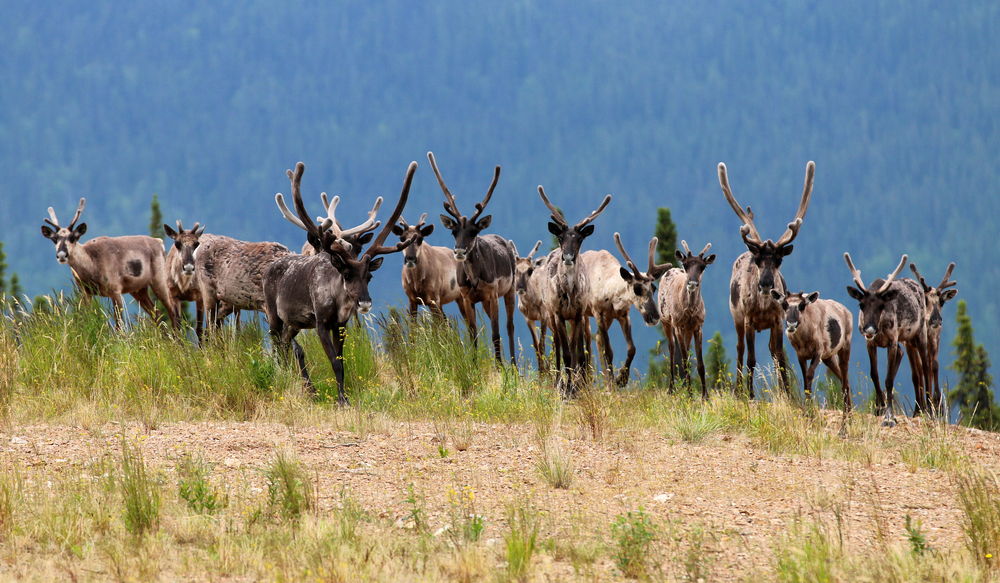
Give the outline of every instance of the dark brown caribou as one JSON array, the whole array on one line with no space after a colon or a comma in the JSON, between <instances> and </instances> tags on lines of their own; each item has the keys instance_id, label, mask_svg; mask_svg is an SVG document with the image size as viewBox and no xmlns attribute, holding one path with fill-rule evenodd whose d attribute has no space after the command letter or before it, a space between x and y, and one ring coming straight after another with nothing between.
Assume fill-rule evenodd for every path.
<instances>
[{"instance_id":1,"label":"dark brown caribou","mask_svg":"<svg viewBox=\"0 0 1000 583\"><path fill-rule=\"evenodd\" d=\"M581 382L587 377L589 367L587 330L591 288L587 267L580 257L582 242L594 232L594 226L589 224L601 214L611 201L611 195L607 195L597 210L573 226L568 224L560 210L546 197L543 187L539 184L538 192L543 202L550 212L552 221L548 223L548 228L558 241L560 246L548 254L544 268L547 276L543 294L545 309L554 337L554 363L559 374L557 381L568 395L575 395ZM567 322L571 328L567 334Z\"/></svg>"},{"instance_id":2,"label":"dark brown caribou","mask_svg":"<svg viewBox=\"0 0 1000 583\"><path fill-rule=\"evenodd\" d=\"M843 255L857 287L848 286L847 290L850 296L859 302L858 326L865 340L870 362L870 375L876 390L876 404L884 416L883 425L895 426L893 391L895 376L902 359L901 341L905 347L910 366L916 401L913 412L915 417L927 408L925 389L929 377L926 354L926 343L925 299L920 284L909 278L895 279L906 265L907 256L903 255L898 267L886 279L878 278L866 288L859 272L854 265L848 252ZM878 373L877 348L887 348L887 372L885 382L885 394L880 384Z\"/></svg>"},{"instance_id":3,"label":"dark brown caribou","mask_svg":"<svg viewBox=\"0 0 1000 583\"><path fill-rule=\"evenodd\" d=\"M754 399L753 380L756 363L755 346L755 336L758 331L770 330L769 349L775 370L780 372L779 378L782 387L787 391L788 385L782 336L782 325L783 311L770 294L772 288L784 294L786 290L784 279L779 271L782 262L793 250L792 241L796 238L809 205L815 170L815 163L810 160L807 164L804 189L794 221L787 225L787 229L777 242L762 241L753 220L754 216L749 206L745 212L734 197L729 185L726 166L722 162L718 166L719 181L726 199L743 224L739 232L749 251L739 256L733 266L730 287L730 308L734 321L737 337L737 387L741 387L745 380L749 397ZM747 348L747 373L743 373L743 355Z\"/></svg>"},{"instance_id":4,"label":"dark brown caribou","mask_svg":"<svg viewBox=\"0 0 1000 583\"><path fill-rule=\"evenodd\" d=\"M110 298L113 304L113 314L116 324L121 325L124 313L123 294L131 294L145 311L156 319L158 313L149 293L150 286L156 296L167 308L169 317L174 328L179 326L168 287L163 241L147 236L98 237L85 243L78 243L87 230L86 222L76 225L87 201L82 197L73 219L67 227L61 227L53 207L48 207L49 218L43 220L52 227L42 225L41 233L55 244L57 262L70 265L76 285L86 294Z\"/></svg>"},{"instance_id":5,"label":"dark brown caribou","mask_svg":"<svg viewBox=\"0 0 1000 583\"><path fill-rule=\"evenodd\" d=\"M712 246L709 242L697 256L691 252L685 240L681 240L685 253L675 249L675 257L682 266L668 269L661 279L658 298L660 318L668 345L670 368L670 391L674 390L674 377L678 368L683 369L689 388L691 384L691 372L688 360L688 352L693 339L697 367L702 389L702 399L709 399L703 355L703 329L706 313L701 291L701 281L705 268L714 262L716 255L704 256ZM651 245L650 254L655 251Z\"/></svg>"},{"instance_id":6,"label":"dark brown caribou","mask_svg":"<svg viewBox=\"0 0 1000 583\"><path fill-rule=\"evenodd\" d=\"M491 223L491 215L479 218L489 201L497 184L501 170L500 165L496 166L493 180L483 201L475 204L475 212L468 218L460 213L454 198L447 187L437 166L433 153L428 151L427 156L445 197L444 208L451 216L440 214L442 225L452 232L455 240L454 256L458 263L458 281L466 306L465 314L473 342L477 346L477 336L475 316L475 303L481 303L491 322L492 338L496 360L502 363L502 349L499 325L499 299L503 297L507 318L507 332L511 362L516 363L514 340L514 324L513 320L515 305L514 270L514 255L503 238L494 234L480 235Z\"/></svg>"},{"instance_id":7,"label":"dark brown caribou","mask_svg":"<svg viewBox=\"0 0 1000 583\"><path fill-rule=\"evenodd\" d=\"M941 393L939 381L939 352L943 321L941 311L945 303L955 297L957 289L946 289L957 285L957 281L949 281L955 266L955 262L950 263L943 278L938 286L934 287L929 286L917 270L915 264L911 262L910 267L920 284L924 292L926 303L926 311L925 316L927 328L927 356L929 361L930 373L933 378L933 391L929 396L931 410L939 414L946 410L945 403L945 396Z\"/></svg>"},{"instance_id":8,"label":"dark brown caribou","mask_svg":"<svg viewBox=\"0 0 1000 583\"><path fill-rule=\"evenodd\" d=\"M384 242L405 206L417 163L410 162L398 203L386 224L367 250L356 259L347 248L348 244L330 230L333 222L329 217L315 224L304 207L300 187L305 165L299 161L294 171L288 170L296 216L292 223L306 230L310 239L318 242L321 251L315 255L288 255L273 261L264 274L263 288L270 335L274 338L280 352L286 356L290 345L297 359L300 371L310 391L315 391L306 367L303 349L294 339L300 330L314 328L334 371L338 388L338 403L349 404L344 387L343 347L347 323L354 314L368 312L373 304L367 288L373 273L382 265L383 258L378 256L402 250L413 241L400 242L391 247L383 247ZM284 215L286 209L279 193L275 198ZM374 222L372 216L361 227L368 228Z\"/></svg>"}]
</instances>

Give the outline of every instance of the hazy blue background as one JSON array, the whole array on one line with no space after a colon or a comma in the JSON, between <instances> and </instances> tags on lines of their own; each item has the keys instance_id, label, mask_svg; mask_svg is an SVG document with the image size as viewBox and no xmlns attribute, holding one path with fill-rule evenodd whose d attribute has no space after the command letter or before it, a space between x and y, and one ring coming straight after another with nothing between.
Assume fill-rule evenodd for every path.
<instances>
[{"instance_id":1,"label":"hazy blue background","mask_svg":"<svg viewBox=\"0 0 1000 583\"><path fill-rule=\"evenodd\" d=\"M50 204L66 222L84 195L89 236L146 233L151 195L158 192L166 220L207 223L209 231L250 240L276 240L298 250L304 236L278 214L272 196L289 188L285 170L304 160L306 203L317 214L319 191L342 195L341 218L359 223L375 196L396 197L409 160L420 163L405 216L413 221L424 211L436 220L443 199L424 154L432 149L463 213L484 195L496 163L504 169L490 207L493 232L515 240L524 253L539 237L549 243L546 211L534 189L539 183L575 222L609 193L615 197L586 246L613 249L612 232L620 230L633 257L644 256L658 206L670 206L682 237L696 250L710 241L719 260L705 273L706 337L721 329L731 357L736 343L726 301L732 262L743 250L736 219L717 185L716 164L726 161L736 198L754 208L762 237L777 239L795 213L807 160L817 161L815 195L794 250L782 269L792 289L816 290L855 309L844 289L852 281L841 255L849 250L867 281L890 272L905 252L936 285L949 261L956 261L959 297L967 300L978 338L995 355L998 337L996 188L1000 154L1000 4L980 1L710 2L411 2L289 2L236 0L213 2L12 1L5 3L0 30L0 239L29 296L69 284L69 269L58 264L38 229ZM395 305L404 297L399 284L400 257L391 257L373 283L373 297ZM947 306L943 360L950 363L955 303ZM655 343L656 334L636 320L640 356ZM867 356L856 330L853 358L867 375ZM435 233L430 242L446 246L446 233ZM522 345L531 344L517 315Z\"/></svg>"}]
</instances>

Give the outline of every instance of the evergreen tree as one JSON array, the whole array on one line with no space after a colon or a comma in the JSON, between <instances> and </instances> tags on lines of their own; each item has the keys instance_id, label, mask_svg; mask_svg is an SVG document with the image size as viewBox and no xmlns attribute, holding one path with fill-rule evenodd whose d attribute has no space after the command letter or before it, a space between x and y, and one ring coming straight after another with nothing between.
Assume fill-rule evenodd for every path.
<instances>
[{"instance_id":1,"label":"evergreen tree","mask_svg":"<svg viewBox=\"0 0 1000 583\"><path fill-rule=\"evenodd\" d=\"M677 249L678 242L676 225L672 220L671 212L669 207L660 207L657 211L657 223L654 233L658 240L656 251L657 258L656 259L658 264L669 263L675 267L681 267L675 256L675 252Z\"/></svg>"},{"instance_id":2,"label":"evergreen tree","mask_svg":"<svg viewBox=\"0 0 1000 583\"><path fill-rule=\"evenodd\" d=\"M6 255L3 249L3 242L0 240L0 297L5 297L7 292L6 271L8 266L6 262Z\"/></svg>"},{"instance_id":3,"label":"evergreen tree","mask_svg":"<svg viewBox=\"0 0 1000 583\"><path fill-rule=\"evenodd\" d=\"M163 228L163 218L158 199L158 195L154 192L151 204L151 219L149 225L149 230L150 236L164 241L165 235Z\"/></svg>"},{"instance_id":4,"label":"evergreen tree","mask_svg":"<svg viewBox=\"0 0 1000 583\"><path fill-rule=\"evenodd\" d=\"M969 426L992 431L1000 431L1000 408L994 400L992 375L988 371L991 363L987 352L981 343L976 343L970 317L967 313L966 300L959 300L956 316L958 324L958 330L952 344L956 358L949 368L960 375L958 385L948 393L949 401L958 404L963 424Z\"/></svg>"},{"instance_id":5,"label":"evergreen tree","mask_svg":"<svg viewBox=\"0 0 1000 583\"><path fill-rule=\"evenodd\" d=\"M20 298L23 297L24 291L20 285L18 276L16 272L12 272L8 290L11 298L20 305Z\"/></svg>"},{"instance_id":6,"label":"evergreen tree","mask_svg":"<svg viewBox=\"0 0 1000 583\"><path fill-rule=\"evenodd\" d=\"M714 335L708 342L708 347L706 359L706 374L709 387L716 390L723 388L723 384L731 381L730 359L727 355L723 342L723 338L720 331L716 331Z\"/></svg>"}]
</instances>

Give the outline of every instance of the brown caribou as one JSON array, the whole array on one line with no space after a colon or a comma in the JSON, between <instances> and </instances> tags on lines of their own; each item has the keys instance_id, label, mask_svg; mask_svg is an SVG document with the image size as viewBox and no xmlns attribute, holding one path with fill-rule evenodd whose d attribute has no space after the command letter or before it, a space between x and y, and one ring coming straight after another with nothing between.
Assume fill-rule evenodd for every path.
<instances>
[{"instance_id":1,"label":"brown caribou","mask_svg":"<svg viewBox=\"0 0 1000 583\"><path fill-rule=\"evenodd\" d=\"M670 368L669 390L674 391L674 378L676 369L683 368L689 388L691 384L691 372L687 355L693 338L696 357L696 364L702 388L702 399L708 399L709 395L703 356L703 327L706 315L701 289L701 281L705 268L714 262L716 255L704 256L712 246L709 242L697 256L691 252L685 240L681 241L684 251L675 250L675 257L682 267L671 268L662 276L658 297L660 319L668 345ZM650 250L651 258L655 248L652 244Z\"/></svg>"},{"instance_id":2,"label":"brown caribou","mask_svg":"<svg viewBox=\"0 0 1000 583\"><path fill-rule=\"evenodd\" d=\"M749 207L744 211L734 197L729 185L726 166L722 162L718 166L719 181L726 199L743 224L739 232L749 251L739 256L734 263L731 278L729 307L735 323L737 339L737 388L745 379L749 397L754 399L753 378L756 364L755 345L755 336L758 331L770 330L769 350L776 371L780 371L780 383L787 392L788 386L782 335L783 311L770 294L771 288L785 294L786 290L784 279L779 270L782 262L793 250L792 241L796 238L809 205L815 170L815 163L810 160L807 164L804 189L794 221L788 224L786 230L777 242L762 241L753 222L754 216ZM743 373L743 355L747 348L747 374Z\"/></svg>"},{"instance_id":3,"label":"brown caribou","mask_svg":"<svg viewBox=\"0 0 1000 583\"><path fill-rule=\"evenodd\" d=\"M850 311L843 305L836 301L819 298L819 291L807 294L803 292L782 294L772 289L771 294L780 304L785 313L785 332L796 353L802 371L804 392L810 402L813 397L812 387L816 369L821 361L840 380L842 387L844 422L840 433L845 434L847 415L853 409L848 374L849 370L853 321Z\"/></svg>"},{"instance_id":4,"label":"brown caribou","mask_svg":"<svg viewBox=\"0 0 1000 583\"><path fill-rule=\"evenodd\" d=\"M458 282L457 275L458 263L452 250L446 247L425 244L424 239L430 236L435 228L433 224L424 226L427 214L423 213L416 225L409 225L401 216L398 223L392 227L392 234L400 237L401 242L409 240L413 241L404 252L401 279L403 288L409 300L409 311L412 317L416 315L419 305L425 305L434 315L444 316L443 306L456 301L465 320L473 316L466 314L466 308Z\"/></svg>"},{"instance_id":5,"label":"brown caribou","mask_svg":"<svg viewBox=\"0 0 1000 583\"><path fill-rule=\"evenodd\" d=\"M196 222L191 230L185 230L182 226L182 220L176 220L177 231L165 223L163 226L165 234L174 241L166 257L166 264L169 293L173 300L174 318L180 322L181 316L181 306L183 301L194 301L196 306L196 336L201 341L203 333L203 304L201 294L196 279L196 271L195 254L200 245L199 237L203 234L205 227Z\"/></svg>"},{"instance_id":6,"label":"brown caribou","mask_svg":"<svg viewBox=\"0 0 1000 583\"><path fill-rule=\"evenodd\" d=\"M636 350L632 337L630 311L633 306L641 313L646 326L655 326L660 320L657 298L656 282L670 265L655 265L654 257L657 240L655 236L650 243L649 272L641 272L625 250L617 231L614 237L618 249L624 258L628 268L622 266L612 254L605 250L584 252L581 257L587 268L590 280L589 315L594 317L597 324L601 351L604 357L603 368L609 381L621 386L627 384ZM627 345L627 356L623 367L615 373L613 353L608 332L612 321L618 321ZM588 324L587 338L589 343L590 333Z\"/></svg>"},{"instance_id":7,"label":"brown caribou","mask_svg":"<svg viewBox=\"0 0 1000 583\"><path fill-rule=\"evenodd\" d=\"M496 166L493 180L483 201L475 204L475 212L468 218L461 214L453 196L447 187L437 166L433 153L428 151L427 156L445 197L444 208L451 216L440 214L442 225L451 232L455 239L454 256L458 264L458 281L466 306L464 312L474 344L478 345L475 316L475 303L481 303L491 322L493 346L496 360L502 363L502 349L499 325L499 299L503 297L507 318L507 332L511 362L516 364L513 320L515 304L514 273L514 256L504 239L496 234L480 235L491 223L491 215L479 218L489 201L497 184L501 172L500 165Z\"/></svg>"},{"instance_id":8,"label":"brown caribou","mask_svg":"<svg viewBox=\"0 0 1000 583\"><path fill-rule=\"evenodd\" d=\"M545 341L548 325L542 302L542 291L544 276L544 270L540 268L545 264L545 258L534 259L533 257L543 242L539 240L526 257L520 257L515 244L512 240L507 240L515 259L515 288L518 299L518 308L524 316L531 335L539 372L546 370L545 361ZM535 326L536 320L540 325L540 331L536 331Z\"/></svg>"},{"instance_id":9,"label":"brown caribou","mask_svg":"<svg viewBox=\"0 0 1000 583\"><path fill-rule=\"evenodd\" d=\"M163 241L147 236L97 237L85 243L78 243L87 230L87 223L76 224L87 202L82 197L73 219L67 227L61 227L53 207L47 208L49 218L43 220L53 227L42 225L41 233L56 245L56 260L61 264L70 266L76 284L85 294L111 298L114 307L113 314L116 324L122 325L124 313L123 294L130 294L136 299L141 307L154 318L158 317L155 305L149 294L149 287L166 308L174 329L179 326L168 285Z\"/></svg>"},{"instance_id":10,"label":"brown caribou","mask_svg":"<svg viewBox=\"0 0 1000 583\"><path fill-rule=\"evenodd\" d=\"M302 375L310 392L315 391L308 373L302 348L294 339L300 330L314 328L334 371L338 389L338 403L349 404L344 387L343 347L347 323L353 315L370 311L372 303L368 288L372 275L383 263L382 255L399 251L411 244L412 239L389 247L383 247L384 242L405 206L417 163L410 162L399 200L389 220L367 250L355 260L346 243L330 230L333 222L329 217L315 224L304 207L300 187L305 165L299 161L294 171L288 170L296 216L292 223L306 230L310 239L318 242L321 251L315 255L287 255L272 262L265 272L263 286L270 335L274 338L280 352L286 356L290 344L294 352ZM372 216L356 230L360 233L375 223ZM283 215L286 209L279 193L275 198Z\"/></svg>"},{"instance_id":11,"label":"brown caribou","mask_svg":"<svg viewBox=\"0 0 1000 583\"><path fill-rule=\"evenodd\" d=\"M876 390L876 404L884 416L883 425L895 426L893 391L895 376L902 359L901 341L905 347L909 361L916 402L913 412L914 417L927 408L925 389L929 378L926 354L927 342L925 311L926 302L920 284L909 278L895 279L906 265L907 256L903 255L898 267L885 280L878 278L866 288L859 272L854 265L848 252L843 255L857 287L848 286L847 291L852 298L858 301L860 309L858 319L859 331L864 335L870 362L870 374ZM877 348L887 348L887 372L885 382L886 394L882 390L878 375Z\"/></svg>"},{"instance_id":12,"label":"brown caribou","mask_svg":"<svg viewBox=\"0 0 1000 583\"><path fill-rule=\"evenodd\" d=\"M957 285L957 281L949 281L955 266L955 262L950 263L943 278L936 288L929 286L917 270L915 264L911 262L910 267L920 284L924 292L926 303L927 349L927 357L929 361L930 373L933 378L933 391L929 396L931 410L939 414L945 410L945 396L941 393L939 381L939 352L943 321L941 311L945 303L955 297L957 293L957 289L946 289ZM932 389L929 384L927 390Z\"/></svg>"},{"instance_id":13,"label":"brown caribou","mask_svg":"<svg viewBox=\"0 0 1000 583\"><path fill-rule=\"evenodd\" d=\"M611 201L611 195L607 195L597 210L573 226L569 225L561 212L546 196L543 187L539 184L538 192L543 202L550 212L552 221L548 223L548 228L558 241L560 246L548 254L544 268L547 276L543 290L543 303L554 337L554 362L559 373L557 384L561 383L567 394L576 395L578 384L588 375L589 361L585 354L589 343L586 338L590 305L591 284L587 267L580 257L582 242L594 232L595 227L589 224L601 214ZM563 379L563 372L568 372L568 379ZM566 326L567 321L571 325L568 334Z\"/></svg>"}]
</instances>

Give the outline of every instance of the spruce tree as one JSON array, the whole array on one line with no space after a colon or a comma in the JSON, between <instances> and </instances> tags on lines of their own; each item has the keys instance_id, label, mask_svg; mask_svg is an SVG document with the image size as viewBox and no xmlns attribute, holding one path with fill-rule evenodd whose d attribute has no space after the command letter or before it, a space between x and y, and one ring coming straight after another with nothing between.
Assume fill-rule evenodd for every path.
<instances>
[{"instance_id":1,"label":"spruce tree","mask_svg":"<svg viewBox=\"0 0 1000 583\"><path fill-rule=\"evenodd\" d=\"M960 300L957 306L956 319L958 323L958 329L952 344L955 348L955 361L948 367L960 375L958 385L948 393L950 402L958 404L963 424L969 426L992 431L1000 431L1000 408L994 400L992 375L988 371L991 363L987 352L981 343L976 343L970 317L967 313L966 300Z\"/></svg>"},{"instance_id":2,"label":"spruce tree","mask_svg":"<svg viewBox=\"0 0 1000 583\"><path fill-rule=\"evenodd\" d=\"M24 291L19 282L19 278L16 272L12 272L8 290L11 298L20 305L20 298L23 297Z\"/></svg>"},{"instance_id":3,"label":"spruce tree","mask_svg":"<svg viewBox=\"0 0 1000 583\"><path fill-rule=\"evenodd\" d=\"M151 209L151 219L149 225L149 230L150 236L164 241L165 235L163 228L163 217L158 200L158 196L155 192L152 196Z\"/></svg>"},{"instance_id":4,"label":"spruce tree","mask_svg":"<svg viewBox=\"0 0 1000 583\"><path fill-rule=\"evenodd\" d=\"M6 297L7 292L6 273L8 266L6 262L6 255L3 249L3 242L0 240L0 297Z\"/></svg>"}]
</instances>

